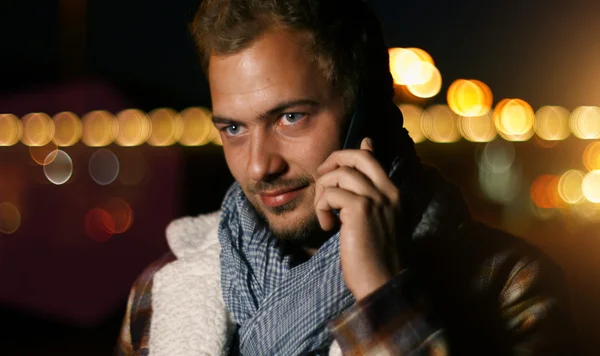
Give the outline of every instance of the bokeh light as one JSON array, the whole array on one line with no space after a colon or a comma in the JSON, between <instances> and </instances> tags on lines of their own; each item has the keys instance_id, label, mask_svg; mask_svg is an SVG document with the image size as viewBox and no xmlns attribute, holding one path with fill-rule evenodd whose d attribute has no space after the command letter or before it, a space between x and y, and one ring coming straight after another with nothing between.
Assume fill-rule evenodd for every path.
<instances>
[{"instance_id":1,"label":"bokeh light","mask_svg":"<svg viewBox=\"0 0 600 356\"><path fill-rule=\"evenodd\" d=\"M83 130L83 126L81 121L78 116L71 112L62 112L53 116L53 120L55 128L55 133L53 141L57 146L66 147L76 144L81 138Z\"/></svg>"},{"instance_id":2,"label":"bokeh light","mask_svg":"<svg viewBox=\"0 0 600 356\"><path fill-rule=\"evenodd\" d=\"M85 115L82 119L83 127L82 140L88 147L102 147L110 145L114 141L113 128L114 117L110 112L102 110L93 111Z\"/></svg>"},{"instance_id":3,"label":"bokeh light","mask_svg":"<svg viewBox=\"0 0 600 356\"><path fill-rule=\"evenodd\" d=\"M113 234L120 234L126 232L131 227L133 220L133 212L129 204L121 198L111 198L102 206L103 210L108 213L108 218L104 214L103 221L105 229Z\"/></svg>"},{"instance_id":4,"label":"bokeh light","mask_svg":"<svg viewBox=\"0 0 600 356\"><path fill-rule=\"evenodd\" d=\"M600 203L600 170L593 170L586 174L582 182L582 191L585 198L589 201L593 203Z\"/></svg>"},{"instance_id":5,"label":"bokeh light","mask_svg":"<svg viewBox=\"0 0 600 356\"><path fill-rule=\"evenodd\" d=\"M569 119L569 123L572 133L577 137L583 139L596 139L600 138L600 108L595 106L583 106L575 109L571 114Z\"/></svg>"},{"instance_id":6,"label":"bokeh light","mask_svg":"<svg viewBox=\"0 0 600 356\"><path fill-rule=\"evenodd\" d=\"M535 114L535 118L534 129L537 135L542 139L549 141L557 141L566 139L571 133L569 125L569 111L563 107L555 106L542 106Z\"/></svg>"},{"instance_id":7,"label":"bokeh light","mask_svg":"<svg viewBox=\"0 0 600 356\"><path fill-rule=\"evenodd\" d=\"M450 86L447 93L447 102L452 111L461 116L466 117L479 117L485 115L490 111L493 101L493 96L490 88L483 82L476 80L470 80L460 79L453 82Z\"/></svg>"},{"instance_id":8,"label":"bokeh light","mask_svg":"<svg viewBox=\"0 0 600 356\"><path fill-rule=\"evenodd\" d=\"M582 186L584 175L581 171L575 170L569 170L562 175L559 181L558 186L558 191L561 198L565 203L570 204L577 204L581 202L584 198L582 188Z\"/></svg>"},{"instance_id":9,"label":"bokeh light","mask_svg":"<svg viewBox=\"0 0 600 356\"><path fill-rule=\"evenodd\" d=\"M481 152L480 156L477 161L480 167L485 170L495 173L506 172L514 165L516 152L515 151L514 144L501 140L495 140L486 144Z\"/></svg>"},{"instance_id":10,"label":"bokeh light","mask_svg":"<svg viewBox=\"0 0 600 356\"><path fill-rule=\"evenodd\" d=\"M410 48L405 48L408 50L414 52L418 56L421 61L429 63L433 65L435 65L434 61L432 57L429 53L424 50L420 48L416 48L412 47Z\"/></svg>"},{"instance_id":11,"label":"bokeh light","mask_svg":"<svg viewBox=\"0 0 600 356\"><path fill-rule=\"evenodd\" d=\"M149 114L151 122L151 133L147 142L153 146L169 146L175 144L180 138L183 132L183 122L181 116L172 109L162 108L153 111Z\"/></svg>"},{"instance_id":12,"label":"bokeh light","mask_svg":"<svg viewBox=\"0 0 600 356\"><path fill-rule=\"evenodd\" d=\"M421 125L423 133L430 141L441 143L449 143L458 141L460 137L457 126L457 120L458 118L455 113L451 111L449 107L445 105L434 105L425 110L421 120Z\"/></svg>"},{"instance_id":13,"label":"bokeh light","mask_svg":"<svg viewBox=\"0 0 600 356\"><path fill-rule=\"evenodd\" d=\"M583 153L583 162L585 166L588 171L600 170L600 142L591 142L585 149Z\"/></svg>"},{"instance_id":14,"label":"bokeh light","mask_svg":"<svg viewBox=\"0 0 600 356\"><path fill-rule=\"evenodd\" d=\"M428 80L422 83L416 84L408 84L407 87L408 91L413 95L419 98L431 98L435 96L440 92L442 85L442 77L440 71L433 64L426 62L422 62L423 71L431 73L423 76L427 76L430 78Z\"/></svg>"},{"instance_id":15,"label":"bokeh light","mask_svg":"<svg viewBox=\"0 0 600 356\"><path fill-rule=\"evenodd\" d=\"M56 185L61 185L67 182L71 177L73 173L73 162L70 156L65 152L61 150L57 150L55 155L53 158L50 154L47 158L48 162L43 162L45 163L43 168L46 178L52 183Z\"/></svg>"},{"instance_id":16,"label":"bokeh light","mask_svg":"<svg viewBox=\"0 0 600 356\"><path fill-rule=\"evenodd\" d=\"M22 136L23 130L21 121L13 114L0 114L0 146L10 146L14 145L20 141Z\"/></svg>"},{"instance_id":17,"label":"bokeh light","mask_svg":"<svg viewBox=\"0 0 600 356\"><path fill-rule=\"evenodd\" d=\"M457 124L460 135L469 141L474 142L489 142L495 139L497 135L491 111L486 114L478 117L458 117L458 121Z\"/></svg>"},{"instance_id":18,"label":"bokeh light","mask_svg":"<svg viewBox=\"0 0 600 356\"><path fill-rule=\"evenodd\" d=\"M211 142L213 144L219 146L223 146L223 144L222 139L220 134L216 134Z\"/></svg>"},{"instance_id":19,"label":"bokeh light","mask_svg":"<svg viewBox=\"0 0 600 356\"><path fill-rule=\"evenodd\" d=\"M43 146L30 146L29 149L30 155L35 162L39 165L45 165L50 164L54 160L57 155L58 147L55 143L51 141L47 144Z\"/></svg>"},{"instance_id":20,"label":"bokeh light","mask_svg":"<svg viewBox=\"0 0 600 356\"><path fill-rule=\"evenodd\" d=\"M181 116L183 124L183 132L179 140L179 143L185 146L200 146L208 143L207 139L210 134L212 124L211 119L211 113L206 109L198 107L192 107L181 112Z\"/></svg>"},{"instance_id":21,"label":"bokeh light","mask_svg":"<svg viewBox=\"0 0 600 356\"><path fill-rule=\"evenodd\" d=\"M89 161L89 171L90 175L95 182L100 185L107 185L115 181L119 174L120 166L119 160L113 152L107 149L100 149L92 155Z\"/></svg>"},{"instance_id":22,"label":"bokeh light","mask_svg":"<svg viewBox=\"0 0 600 356\"><path fill-rule=\"evenodd\" d=\"M7 202L2 202L0 205L0 233L7 234L12 234L17 231L21 224L21 215L18 209L14 204Z\"/></svg>"},{"instance_id":23,"label":"bokeh light","mask_svg":"<svg viewBox=\"0 0 600 356\"><path fill-rule=\"evenodd\" d=\"M574 214L573 215L583 222L595 222L600 220L600 205L589 201L585 201L573 206L570 211Z\"/></svg>"},{"instance_id":24,"label":"bokeh light","mask_svg":"<svg viewBox=\"0 0 600 356\"><path fill-rule=\"evenodd\" d=\"M109 240L114 235L115 223L112 216L106 211L102 209L98 208L93 208L85 215L84 226L85 231L88 236L92 239L97 242L105 242Z\"/></svg>"},{"instance_id":25,"label":"bokeh light","mask_svg":"<svg viewBox=\"0 0 600 356\"><path fill-rule=\"evenodd\" d=\"M502 171L495 171L489 170L485 164L479 164L479 182L481 191L490 201L502 204L507 204L513 201L517 197L521 183L521 172L511 166L507 169Z\"/></svg>"},{"instance_id":26,"label":"bokeh light","mask_svg":"<svg viewBox=\"0 0 600 356\"><path fill-rule=\"evenodd\" d=\"M531 106L526 102L520 99L503 99L496 107L494 111L494 122L499 135L505 139L511 141L527 141L534 135L534 127L535 115Z\"/></svg>"},{"instance_id":27,"label":"bokeh light","mask_svg":"<svg viewBox=\"0 0 600 356\"><path fill-rule=\"evenodd\" d=\"M128 147L139 146L146 142L150 135L151 125L150 120L144 112L136 109L127 109L129 110L124 110L117 114L113 126L113 133L116 143L121 146Z\"/></svg>"},{"instance_id":28,"label":"bokeh light","mask_svg":"<svg viewBox=\"0 0 600 356\"><path fill-rule=\"evenodd\" d=\"M43 146L49 143L54 138L55 130L54 123L48 115L44 113L32 113L22 117L23 132L21 140L22 143L28 146Z\"/></svg>"},{"instance_id":29,"label":"bokeh light","mask_svg":"<svg viewBox=\"0 0 600 356\"><path fill-rule=\"evenodd\" d=\"M562 202L558 194L558 187L559 177L551 175L541 175L534 180L530 189L530 195L533 203L540 208L547 209L553 209L562 206L561 202Z\"/></svg>"},{"instance_id":30,"label":"bokeh light","mask_svg":"<svg viewBox=\"0 0 600 356\"><path fill-rule=\"evenodd\" d=\"M417 106L410 104L401 104L398 106L401 111L403 115L403 127L407 130L409 135L415 143L423 142L426 138L422 131L421 124L421 119L425 110Z\"/></svg>"},{"instance_id":31,"label":"bokeh light","mask_svg":"<svg viewBox=\"0 0 600 356\"><path fill-rule=\"evenodd\" d=\"M419 84L423 84L429 81L433 73L431 70L433 60L429 60L430 56L423 53L424 51L419 49L391 48L389 51L390 71L395 83L399 85Z\"/></svg>"}]
</instances>

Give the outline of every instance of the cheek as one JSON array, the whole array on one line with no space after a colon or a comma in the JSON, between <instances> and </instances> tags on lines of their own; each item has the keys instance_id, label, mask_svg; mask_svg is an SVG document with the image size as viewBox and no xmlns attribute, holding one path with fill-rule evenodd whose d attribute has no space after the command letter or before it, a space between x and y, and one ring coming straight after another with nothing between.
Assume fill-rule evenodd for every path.
<instances>
[{"instance_id":1,"label":"cheek","mask_svg":"<svg viewBox=\"0 0 600 356\"><path fill-rule=\"evenodd\" d=\"M303 164L303 168L315 176L316 176L316 169L335 151L341 147L337 128L333 127L327 127L325 128L320 128L311 135L310 139L305 142L302 147L295 150L295 155Z\"/></svg>"},{"instance_id":2,"label":"cheek","mask_svg":"<svg viewBox=\"0 0 600 356\"><path fill-rule=\"evenodd\" d=\"M237 152L240 150L234 149L226 144L225 143L223 147L225 159L228 167L234 179L244 185L246 180L245 177L246 167L243 156L242 157L242 152Z\"/></svg>"}]
</instances>

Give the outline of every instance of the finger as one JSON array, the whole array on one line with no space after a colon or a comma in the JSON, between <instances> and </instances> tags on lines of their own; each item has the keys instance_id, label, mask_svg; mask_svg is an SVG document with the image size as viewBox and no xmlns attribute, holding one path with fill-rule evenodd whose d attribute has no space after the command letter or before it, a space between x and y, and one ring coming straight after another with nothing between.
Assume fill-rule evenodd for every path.
<instances>
[{"instance_id":1,"label":"finger","mask_svg":"<svg viewBox=\"0 0 600 356\"><path fill-rule=\"evenodd\" d=\"M383 193L391 202L398 202L398 190L379 163L369 150L343 150L332 153L326 160L317 170L319 174L323 175L336 169L343 166L347 166L358 170L371 180L377 189Z\"/></svg>"},{"instance_id":2,"label":"finger","mask_svg":"<svg viewBox=\"0 0 600 356\"><path fill-rule=\"evenodd\" d=\"M361 142L360 149L367 150L371 152L374 152L372 141L370 138L366 137Z\"/></svg>"},{"instance_id":3,"label":"finger","mask_svg":"<svg viewBox=\"0 0 600 356\"><path fill-rule=\"evenodd\" d=\"M337 187L351 192L357 195L367 197L377 203L382 203L386 198L374 185L372 181L363 174L357 170L349 167L341 167L322 176L316 181L315 202L317 201L324 190L330 187Z\"/></svg>"},{"instance_id":4,"label":"finger","mask_svg":"<svg viewBox=\"0 0 600 356\"><path fill-rule=\"evenodd\" d=\"M342 219L342 214L344 214L345 210L355 205L360 197L359 197L353 193L343 189L334 187L329 187L325 189L315 205L316 214L320 225L323 230L328 231L332 229L335 225L335 216L332 211L335 210L340 210L340 219Z\"/></svg>"}]
</instances>

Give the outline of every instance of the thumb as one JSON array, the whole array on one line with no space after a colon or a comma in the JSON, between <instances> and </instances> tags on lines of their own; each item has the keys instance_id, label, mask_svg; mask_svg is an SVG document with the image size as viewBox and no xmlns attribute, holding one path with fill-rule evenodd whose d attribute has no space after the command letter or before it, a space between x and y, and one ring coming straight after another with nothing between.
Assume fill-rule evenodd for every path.
<instances>
[{"instance_id":1,"label":"thumb","mask_svg":"<svg viewBox=\"0 0 600 356\"><path fill-rule=\"evenodd\" d=\"M367 151L373 152L373 146L372 139L368 137L367 137L363 139L360 146L360 149L369 150Z\"/></svg>"}]
</instances>

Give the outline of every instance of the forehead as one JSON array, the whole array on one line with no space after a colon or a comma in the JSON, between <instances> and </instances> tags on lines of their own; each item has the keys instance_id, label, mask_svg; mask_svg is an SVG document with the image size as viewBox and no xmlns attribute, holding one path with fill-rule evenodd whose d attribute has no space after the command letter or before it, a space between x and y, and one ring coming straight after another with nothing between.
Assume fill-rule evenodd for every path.
<instances>
[{"instance_id":1,"label":"forehead","mask_svg":"<svg viewBox=\"0 0 600 356\"><path fill-rule=\"evenodd\" d=\"M331 88L307 49L308 40L307 36L301 33L280 30L267 32L258 39L249 47L237 53L229 55L211 55L209 66L209 81L213 103L213 109L220 114L226 115L231 112L238 112L231 116L239 117L240 109L253 109L259 111L283 101L302 99L324 100L331 95Z\"/></svg>"}]
</instances>

